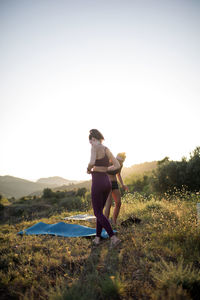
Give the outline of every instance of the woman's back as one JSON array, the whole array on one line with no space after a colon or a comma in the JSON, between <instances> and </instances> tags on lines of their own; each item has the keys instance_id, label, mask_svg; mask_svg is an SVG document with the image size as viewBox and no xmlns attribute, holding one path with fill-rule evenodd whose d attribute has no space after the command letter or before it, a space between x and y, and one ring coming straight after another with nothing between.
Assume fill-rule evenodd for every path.
<instances>
[{"instance_id":1,"label":"woman's back","mask_svg":"<svg viewBox=\"0 0 200 300\"><path fill-rule=\"evenodd\" d=\"M106 152L106 147L104 145L100 144L95 146L96 150L96 158L99 159L103 158L105 156Z\"/></svg>"},{"instance_id":2,"label":"woman's back","mask_svg":"<svg viewBox=\"0 0 200 300\"><path fill-rule=\"evenodd\" d=\"M98 145L96 151L96 155L95 166L103 166L108 167L109 165L109 158L106 152L106 147L102 145Z\"/></svg>"},{"instance_id":3,"label":"woman's back","mask_svg":"<svg viewBox=\"0 0 200 300\"><path fill-rule=\"evenodd\" d=\"M120 165L118 161L113 155L108 148L101 144L102 143L98 143L94 142L96 143L92 143L91 152L91 156L87 171L89 174L90 170L102 172L107 172L107 169L116 169L120 167ZM110 160L113 164L110 168L109 166Z\"/></svg>"}]
</instances>

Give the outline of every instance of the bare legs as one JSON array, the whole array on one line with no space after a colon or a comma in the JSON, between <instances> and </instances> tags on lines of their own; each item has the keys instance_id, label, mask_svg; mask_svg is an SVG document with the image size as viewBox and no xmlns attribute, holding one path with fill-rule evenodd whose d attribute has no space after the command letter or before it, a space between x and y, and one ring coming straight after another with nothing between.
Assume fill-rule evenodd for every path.
<instances>
[{"instance_id":1,"label":"bare legs","mask_svg":"<svg viewBox=\"0 0 200 300\"><path fill-rule=\"evenodd\" d=\"M117 218L119 214L121 205L121 197L120 192L117 188L116 190L113 190L112 195L115 202L115 205L113 215L113 223L116 224L117 222Z\"/></svg>"},{"instance_id":2,"label":"bare legs","mask_svg":"<svg viewBox=\"0 0 200 300\"><path fill-rule=\"evenodd\" d=\"M111 206L112 204L112 196L114 200L115 201L115 205L112 220L113 222L116 226L117 221L117 217L118 217L121 205L121 197L119 189L114 189L109 195L106 202L104 214L107 217L105 218L109 218Z\"/></svg>"},{"instance_id":3,"label":"bare legs","mask_svg":"<svg viewBox=\"0 0 200 300\"><path fill-rule=\"evenodd\" d=\"M112 191L111 191L108 196L107 200L106 201L104 213L105 216L108 220L110 213L110 211L112 203Z\"/></svg>"}]
</instances>

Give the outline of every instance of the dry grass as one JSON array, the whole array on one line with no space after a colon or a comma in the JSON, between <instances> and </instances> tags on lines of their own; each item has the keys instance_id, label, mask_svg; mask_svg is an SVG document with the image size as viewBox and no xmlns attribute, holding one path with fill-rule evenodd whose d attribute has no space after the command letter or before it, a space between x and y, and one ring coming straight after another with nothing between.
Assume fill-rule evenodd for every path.
<instances>
[{"instance_id":1,"label":"dry grass","mask_svg":"<svg viewBox=\"0 0 200 300\"><path fill-rule=\"evenodd\" d=\"M54 223L61 221L66 212L49 218L29 221L20 221L11 225L2 223L0 235L0 279L0 289L1 299L48 299L52 300L95 299L151 299L155 300L180 299L198 299L198 292L200 288L200 241L199 230L196 220L196 202L200 202L200 195L183 196L177 195L169 199L166 195L163 199L153 196L146 198L138 194L129 194L124 196L120 216L119 223L132 215L140 218L143 223L126 227L117 226L118 235L123 241L122 245L116 249L110 250L109 245L109 240L104 240L99 247L93 247L90 238L66 238L51 236L20 236L16 233L40 221ZM84 225L91 227L91 223L84 222ZM81 213L77 211L72 213Z\"/></svg>"}]
</instances>

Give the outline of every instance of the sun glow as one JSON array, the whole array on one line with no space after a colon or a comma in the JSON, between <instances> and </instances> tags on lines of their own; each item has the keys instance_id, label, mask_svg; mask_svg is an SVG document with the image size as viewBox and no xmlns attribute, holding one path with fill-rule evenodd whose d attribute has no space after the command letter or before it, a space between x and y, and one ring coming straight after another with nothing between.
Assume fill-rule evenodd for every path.
<instances>
[{"instance_id":1,"label":"sun glow","mask_svg":"<svg viewBox=\"0 0 200 300\"><path fill-rule=\"evenodd\" d=\"M56 175L71 179L91 179L86 170L90 152L90 146L88 142L88 133L91 128L98 128L105 137L105 143L115 155L119 152L127 152L126 166L147 161L159 160L167 156L176 160L188 155L198 145L199 113L199 69L199 20L195 1L180 3L169 1L165 4L147 3L148 11L139 3L127 1L113 4L103 1L91 5L90 1L84 1L84 6L78 1L76 5L65 1L58 5L52 2L46 1L35 3L28 1L22 5L0 3L0 24L3 29L0 61L2 66L0 73L1 83L0 120L1 142L0 155L1 159L0 175L8 174L29 179L34 179ZM190 16L185 18L189 10Z\"/></svg>"}]
</instances>

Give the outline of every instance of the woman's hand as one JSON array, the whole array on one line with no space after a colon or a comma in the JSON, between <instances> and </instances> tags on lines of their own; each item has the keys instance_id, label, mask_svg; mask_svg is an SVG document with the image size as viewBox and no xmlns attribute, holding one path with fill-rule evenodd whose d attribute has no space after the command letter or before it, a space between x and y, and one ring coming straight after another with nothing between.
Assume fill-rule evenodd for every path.
<instances>
[{"instance_id":1,"label":"woman's hand","mask_svg":"<svg viewBox=\"0 0 200 300\"><path fill-rule=\"evenodd\" d=\"M88 167L87 170L87 174L91 174L91 171Z\"/></svg>"},{"instance_id":2,"label":"woman's hand","mask_svg":"<svg viewBox=\"0 0 200 300\"><path fill-rule=\"evenodd\" d=\"M126 185L122 185L122 188L126 191L130 190L129 189Z\"/></svg>"}]
</instances>

